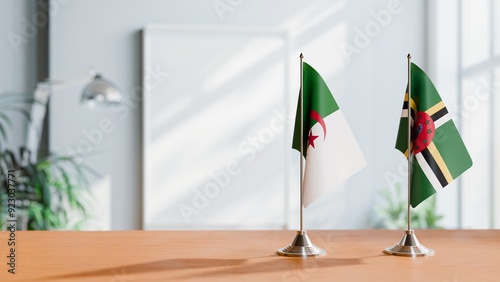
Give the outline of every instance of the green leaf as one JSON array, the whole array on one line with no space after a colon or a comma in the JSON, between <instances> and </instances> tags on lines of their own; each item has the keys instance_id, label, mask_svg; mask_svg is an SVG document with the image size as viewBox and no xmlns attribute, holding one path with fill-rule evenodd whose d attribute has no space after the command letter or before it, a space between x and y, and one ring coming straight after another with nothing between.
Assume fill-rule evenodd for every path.
<instances>
[{"instance_id":1,"label":"green leaf","mask_svg":"<svg viewBox=\"0 0 500 282\"><path fill-rule=\"evenodd\" d=\"M74 157L54 154L47 155L45 158L41 158L39 162L34 163L22 156L26 155L25 149L21 149L19 157L7 150L0 151L0 170L1 172L15 166L18 170L20 175L16 179L21 185L26 185L26 189L16 195L21 199L30 200L28 211L29 218L28 227L31 230L38 230L43 229L48 230L68 228L70 223L80 220L83 222L88 218L88 201L91 196L87 174L91 170L81 163L76 161ZM2 173L0 180L1 181L4 174ZM73 225L76 228L81 225Z\"/></svg>"},{"instance_id":2,"label":"green leaf","mask_svg":"<svg viewBox=\"0 0 500 282\"><path fill-rule=\"evenodd\" d=\"M403 195L403 191L401 183L396 183L392 189L385 188L379 192L380 197L374 207L375 213L377 216L375 226L379 227L403 229L407 227L407 199ZM411 211L411 216L412 226L415 228L440 228L439 223L444 217L436 212L437 206L435 195L434 195Z\"/></svg>"}]
</instances>

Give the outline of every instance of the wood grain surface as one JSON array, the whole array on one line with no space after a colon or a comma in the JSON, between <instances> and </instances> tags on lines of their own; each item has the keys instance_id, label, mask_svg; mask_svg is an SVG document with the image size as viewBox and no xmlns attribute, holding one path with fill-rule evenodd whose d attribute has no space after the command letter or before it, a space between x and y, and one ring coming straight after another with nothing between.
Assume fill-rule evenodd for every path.
<instances>
[{"instance_id":1,"label":"wood grain surface","mask_svg":"<svg viewBox=\"0 0 500 282\"><path fill-rule=\"evenodd\" d=\"M303 259L276 256L276 250L292 242L296 231L124 231L92 232L56 231L17 231L16 236L16 275L8 273L9 247L6 242L10 234L4 231L0 232L0 254L1 259L0 281L239 281L430 281L451 282L474 281L500 281L500 230L417 230L416 234L421 243L435 250L436 254L432 257L412 258L384 255L382 249L398 243L404 232L397 230L344 230L340 231L307 231L313 243L327 250L327 256Z\"/></svg>"}]
</instances>

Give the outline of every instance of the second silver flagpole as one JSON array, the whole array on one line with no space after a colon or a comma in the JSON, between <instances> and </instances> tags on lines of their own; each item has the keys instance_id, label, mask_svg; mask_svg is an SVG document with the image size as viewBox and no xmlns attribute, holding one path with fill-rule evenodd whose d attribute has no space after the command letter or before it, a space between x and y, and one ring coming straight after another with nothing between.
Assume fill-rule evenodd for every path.
<instances>
[{"instance_id":1,"label":"second silver flagpole","mask_svg":"<svg viewBox=\"0 0 500 282\"><path fill-rule=\"evenodd\" d=\"M286 247L282 248L277 251L277 254L283 256L303 257L312 256L318 256L326 254L326 251L312 244L307 234L306 230L303 229L303 195L304 191L303 187L304 161L304 131L303 124L304 114L303 116L304 108L303 74L303 54L301 53L299 57L300 59L300 81L299 104L300 112L299 110L300 120L300 186L300 228L291 244Z\"/></svg>"},{"instance_id":2,"label":"second silver flagpole","mask_svg":"<svg viewBox=\"0 0 500 282\"><path fill-rule=\"evenodd\" d=\"M412 110L411 103L412 99L411 86L411 55L409 54L407 55L408 63L407 67L408 69L407 73L408 75L408 108L407 137L407 163L408 167L407 188L408 193L407 214L407 222L408 226L407 230L410 231L411 229L411 209L410 205L411 199L411 165L412 137L411 135L412 131L411 108Z\"/></svg>"},{"instance_id":3,"label":"second silver flagpole","mask_svg":"<svg viewBox=\"0 0 500 282\"><path fill-rule=\"evenodd\" d=\"M411 168L412 162L411 164L412 135L411 137L412 129L412 108L411 73L411 56L409 53L407 57L408 61L408 102L407 100L408 108L408 112L407 116L408 120L407 137L407 147L408 169L408 191L407 220L408 228L399 243L391 247L386 248L383 252L390 255L407 256L415 257L424 256L430 256L434 255L434 250L427 248L421 244L419 242L411 227Z\"/></svg>"}]
</instances>

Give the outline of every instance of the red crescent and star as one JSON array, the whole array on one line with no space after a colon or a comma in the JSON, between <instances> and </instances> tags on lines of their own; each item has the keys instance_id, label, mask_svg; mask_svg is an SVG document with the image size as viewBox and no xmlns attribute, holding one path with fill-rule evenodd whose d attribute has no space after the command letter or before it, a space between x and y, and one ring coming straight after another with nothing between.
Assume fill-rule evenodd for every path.
<instances>
[{"instance_id":1,"label":"red crescent and star","mask_svg":"<svg viewBox=\"0 0 500 282\"><path fill-rule=\"evenodd\" d=\"M326 125L323 119L320 114L313 110L311 110L310 113L310 118L318 122L321 126L323 130L324 136L324 141L326 138ZM309 131L308 142L308 146L311 145L314 149L315 147L314 141L320 136L314 135L313 136L312 130Z\"/></svg>"}]
</instances>

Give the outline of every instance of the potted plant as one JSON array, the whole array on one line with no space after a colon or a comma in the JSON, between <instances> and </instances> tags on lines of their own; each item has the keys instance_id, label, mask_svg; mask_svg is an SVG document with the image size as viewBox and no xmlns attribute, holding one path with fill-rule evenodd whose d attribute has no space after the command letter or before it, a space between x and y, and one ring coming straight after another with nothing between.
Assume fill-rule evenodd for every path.
<instances>
[{"instance_id":1,"label":"potted plant","mask_svg":"<svg viewBox=\"0 0 500 282\"><path fill-rule=\"evenodd\" d=\"M1 185L0 194L3 203L6 203L8 183L8 170L14 170L16 174L15 183L16 217L23 226L17 226L24 230L79 229L88 217L88 201L90 194L88 181L86 176L86 172L94 172L89 167L77 162L73 156L66 156L54 154L47 154L36 161L32 161L31 154L37 154L21 146L17 153L6 148L4 144L8 137L8 129L12 128L12 123L7 111L15 111L30 120L30 113L26 108L37 101L23 95L7 93L0 95L0 181ZM6 219L5 204L2 209L1 223L4 224Z\"/></svg>"},{"instance_id":2,"label":"potted plant","mask_svg":"<svg viewBox=\"0 0 500 282\"><path fill-rule=\"evenodd\" d=\"M375 211L378 218L375 221L374 227L378 228L399 229L403 229L407 228L407 209L408 201L403 192L402 185L400 182L396 182L392 189L385 188L381 191L380 198L382 200L375 205ZM422 229L441 229L440 222L444 216L435 211L437 206L435 194L411 211L411 220L413 228Z\"/></svg>"}]
</instances>

